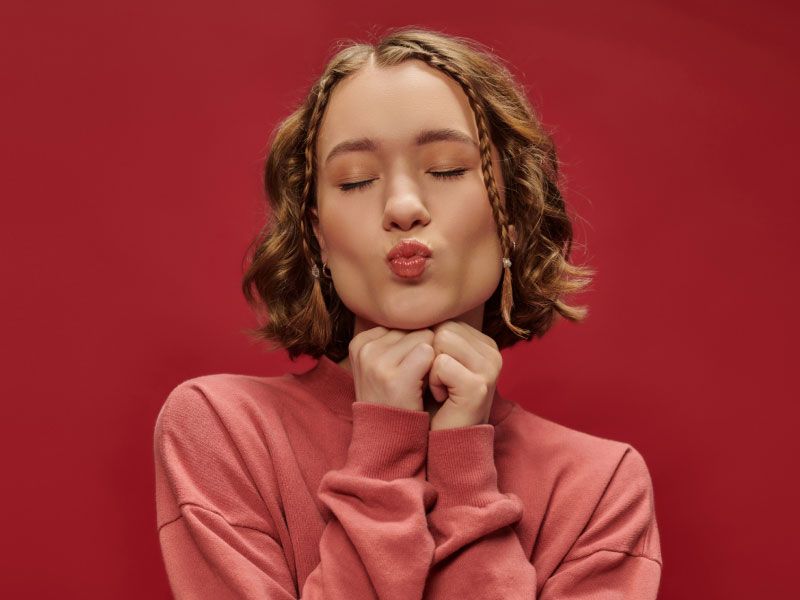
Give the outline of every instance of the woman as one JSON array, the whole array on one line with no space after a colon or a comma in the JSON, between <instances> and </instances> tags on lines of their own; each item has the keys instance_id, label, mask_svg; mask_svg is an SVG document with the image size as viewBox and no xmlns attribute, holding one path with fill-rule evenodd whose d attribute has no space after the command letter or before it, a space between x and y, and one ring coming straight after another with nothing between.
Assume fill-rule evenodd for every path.
<instances>
[{"instance_id":1,"label":"woman","mask_svg":"<svg viewBox=\"0 0 800 600\"><path fill-rule=\"evenodd\" d=\"M276 131L266 166L266 186L273 214L260 236L242 287L250 303L267 307L270 319L255 332L296 356L306 354L320 359L308 372L275 377L217 374L185 380L170 393L156 422L155 443L159 537L170 585L177 598L501 598L505 599L656 598L662 561L650 475L641 454L628 444L585 434L543 419L499 394L496 384L502 365L500 349L545 333L558 315L578 322L586 309L567 306L560 297L585 285L592 270L567 263L573 234L558 187L556 151L521 89L498 59L477 42L418 28L403 28L390 33L374 45L352 43L335 54L303 103Z\"/></svg>"}]
</instances>

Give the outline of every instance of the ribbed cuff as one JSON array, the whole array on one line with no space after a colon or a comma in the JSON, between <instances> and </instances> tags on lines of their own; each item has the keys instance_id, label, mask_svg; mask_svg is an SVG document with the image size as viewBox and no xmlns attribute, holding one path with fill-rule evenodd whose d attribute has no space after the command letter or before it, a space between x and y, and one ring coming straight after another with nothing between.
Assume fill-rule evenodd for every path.
<instances>
[{"instance_id":1,"label":"ribbed cuff","mask_svg":"<svg viewBox=\"0 0 800 600\"><path fill-rule=\"evenodd\" d=\"M347 458L343 470L347 472L373 478L388 480L413 477L424 479L424 468L427 450L430 415L425 411L417 411L369 402L354 402L352 406L353 426Z\"/></svg>"},{"instance_id":2,"label":"ribbed cuff","mask_svg":"<svg viewBox=\"0 0 800 600\"><path fill-rule=\"evenodd\" d=\"M469 505L482 507L497 499L499 492L497 484L497 474L494 458L494 426L489 423L457 428L432 430L428 434L427 479L438 492L437 506Z\"/></svg>"}]
</instances>

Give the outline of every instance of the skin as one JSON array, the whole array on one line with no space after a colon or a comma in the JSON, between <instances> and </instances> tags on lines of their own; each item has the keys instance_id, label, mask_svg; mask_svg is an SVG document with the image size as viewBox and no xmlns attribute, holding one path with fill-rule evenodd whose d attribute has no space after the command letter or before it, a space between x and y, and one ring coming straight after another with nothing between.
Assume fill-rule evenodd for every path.
<instances>
[{"instance_id":1,"label":"skin","mask_svg":"<svg viewBox=\"0 0 800 600\"><path fill-rule=\"evenodd\" d=\"M319 130L317 146L317 207L311 209L322 260L328 264L338 295L356 317L350 355L338 364L352 373L353 347L401 329L405 333L428 329L423 342L432 348L428 381L432 397L441 407L432 412L431 430L486 423L502 361L494 341L480 331L485 303L499 284L502 273L502 249L482 175L476 122L467 97L457 82L421 61L412 60L387 68L370 63L335 86ZM400 240L411 236L427 243L434 254L421 278L400 280L387 266L385 255ZM440 140L418 146L414 141L420 130L453 129L466 134L474 143ZM342 141L368 137L377 141L377 149L343 152L326 161L330 151ZM505 198L499 154L492 143L493 174L504 203ZM346 192L342 186L356 182L370 182ZM442 179L431 173L455 171L459 174ZM508 230L513 240L516 234L512 225Z\"/></svg>"}]
</instances>

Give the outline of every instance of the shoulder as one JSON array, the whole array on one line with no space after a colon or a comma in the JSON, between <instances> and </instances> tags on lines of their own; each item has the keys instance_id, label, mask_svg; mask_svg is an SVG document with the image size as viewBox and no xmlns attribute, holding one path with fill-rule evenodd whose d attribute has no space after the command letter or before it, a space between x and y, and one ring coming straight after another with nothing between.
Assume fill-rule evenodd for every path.
<instances>
[{"instance_id":1,"label":"shoulder","mask_svg":"<svg viewBox=\"0 0 800 600\"><path fill-rule=\"evenodd\" d=\"M265 431L279 427L272 399L280 396L280 385L273 387L275 378L227 374L214 374L195 377L178 383L167 395L156 418L153 434L153 447L157 476L161 477L178 505L188 503L211 509L238 523L250 523L255 527L263 526L262 522L252 522L252 516L263 502L259 489L273 484L264 480L270 478L270 455L265 439Z\"/></svg>"},{"instance_id":2,"label":"shoulder","mask_svg":"<svg viewBox=\"0 0 800 600\"><path fill-rule=\"evenodd\" d=\"M508 450L513 450L510 446L516 446L524 459L563 473L583 473L587 475L613 472L626 454L633 454L633 461L643 476L646 471L643 458L633 446L626 442L598 436L574 429L531 412L516 403L514 408L506 419L499 425L498 439L509 445Z\"/></svg>"},{"instance_id":3,"label":"shoulder","mask_svg":"<svg viewBox=\"0 0 800 600\"><path fill-rule=\"evenodd\" d=\"M167 433L188 435L192 433L218 436L225 432L238 432L242 427L257 421L270 420L277 417L291 393L292 380L285 376L260 377L240 374L219 373L193 377L176 384L167 395L157 415L155 429L156 435Z\"/></svg>"},{"instance_id":4,"label":"shoulder","mask_svg":"<svg viewBox=\"0 0 800 600\"><path fill-rule=\"evenodd\" d=\"M153 435L153 444L156 478L156 503L159 527L174 521L183 514L180 508L184 505L197 506L220 516L230 523L266 532L271 530L274 514L280 514L278 484L276 479L270 438L276 438L281 426L278 408L282 395L279 377L259 377L230 374L214 374L195 377L179 382L167 394L156 419Z\"/></svg>"},{"instance_id":5,"label":"shoulder","mask_svg":"<svg viewBox=\"0 0 800 600\"><path fill-rule=\"evenodd\" d=\"M653 482L644 456L630 443L589 434L541 417L517 405L502 425L505 430L500 438L517 449L510 450L521 468L536 475L533 480L546 489L547 503L550 507L550 519L570 519L580 538L566 559L577 553L606 549L642 554L661 560L656 520Z\"/></svg>"},{"instance_id":6,"label":"shoulder","mask_svg":"<svg viewBox=\"0 0 800 600\"><path fill-rule=\"evenodd\" d=\"M156 417L153 433L153 448L156 458L169 469L210 473L220 470L223 465L244 470L245 465L264 445L266 433L280 428L280 404L284 395L281 389L280 377L259 377L231 374L212 374L190 378L175 385L167 395Z\"/></svg>"}]
</instances>

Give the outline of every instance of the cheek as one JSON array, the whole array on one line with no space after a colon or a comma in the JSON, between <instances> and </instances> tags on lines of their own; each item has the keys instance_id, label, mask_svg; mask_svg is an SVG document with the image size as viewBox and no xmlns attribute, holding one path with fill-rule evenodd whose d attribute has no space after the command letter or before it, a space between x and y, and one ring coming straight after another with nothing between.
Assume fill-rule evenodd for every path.
<instances>
[{"instance_id":1,"label":"cheek","mask_svg":"<svg viewBox=\"0 0 800 600\"><path fill-rule=\"evenodd\" d=\"M482 182L478 185L470 187L469 191L463 189L452 205L448 203L449 215L440 218L440 223L444 223L441 237L450 248L453 269L452 274L460 279L469 280L469 285L477 285L482 288L486 283L483 277L494 277L493 266L500 255L500 243L493 213L485 187Z\"/></svg>"},{"instance_id":2,"label":"cheek","mask_svg":"<svg viewBox=\"0 0 800 600\"><path fill-rule=\"evenodd\" d=\"M449 206L449 214L446 221L451 239L457 239L470 246L484 244L488 238L496 236L496 226L488 194L482 181L462 191Z\"/></svg>"},{"instance_id":3,"label":"cheek","mask_svg":"<svg viewBox=\"0 0 800 600\"><path fill-rule=\"evenodd\" d=\"M380 247L370 236L370 228L365 225L371 222L375 217L365 214L364 209L355 205L349 207L342 204L335 207L330 206L328 212L322 214L323 232L325 238L328 252L335 255L340 267L347 268L348 263L358 267L367 261L373 252L372 247Z\"/></svg>"}]
</instances>

